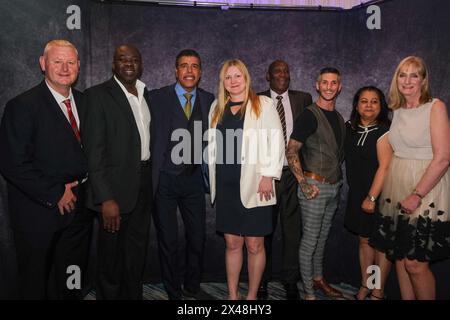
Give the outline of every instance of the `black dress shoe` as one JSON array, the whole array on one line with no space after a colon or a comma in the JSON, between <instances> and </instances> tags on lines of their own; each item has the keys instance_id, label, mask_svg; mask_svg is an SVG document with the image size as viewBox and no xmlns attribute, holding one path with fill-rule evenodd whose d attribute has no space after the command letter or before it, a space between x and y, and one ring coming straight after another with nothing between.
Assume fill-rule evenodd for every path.
<instances>
[{"instance_id":1,"label":"black dress shoe","mask_svg":"<svg viewBox=\"0 0 450 320\"><path fill-rule=\"evenodd\" d=\"M268 288L267 290L268 283L266 282L262 282L258 290L257 295L258 300L267 300L268 298Z\"/></svg>"},{"instance_id":2,"label":"black dress shoe","mask_svg":"<svg viewBox=\"0 0 450 320\"><path fill-rule=\"evenodd\" d=\"M216 300L216 298L203 290L201 288L196 291L195 292L188 289L183 289L182 292L184 297L187 298L192 298L196 300Z\"/></svg>"},{"instance_id":3,"label":"black dress shoe","mask_svg":"<svg viewBox=\"0 0 450 320\"><path fill-rule=\"evenodd\" d=\"M286 293L286 300L299 300L300 298L298 288L296 283L286 283L284 286Z\"/></svg>"}]
</instances>

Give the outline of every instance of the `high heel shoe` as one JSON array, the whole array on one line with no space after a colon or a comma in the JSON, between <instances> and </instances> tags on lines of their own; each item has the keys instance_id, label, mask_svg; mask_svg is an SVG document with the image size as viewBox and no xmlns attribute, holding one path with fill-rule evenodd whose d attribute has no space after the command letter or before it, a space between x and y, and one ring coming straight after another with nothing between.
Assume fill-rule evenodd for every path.
<instances>
[{"instance_id":1,"label":"high heel shoe","mask_svg":"<svg viewBox=\"0 0 450 320\"><path fill-rule=\"evenodd\" d=\"M371 297L371 291L367 286L361 285L358 292L354 295L353 296L354 300L364 300L370 295ZM359 299L358 296L359 292L364 289L368 291L367 292L362 299Z\"/></svg>"}]
</instances>

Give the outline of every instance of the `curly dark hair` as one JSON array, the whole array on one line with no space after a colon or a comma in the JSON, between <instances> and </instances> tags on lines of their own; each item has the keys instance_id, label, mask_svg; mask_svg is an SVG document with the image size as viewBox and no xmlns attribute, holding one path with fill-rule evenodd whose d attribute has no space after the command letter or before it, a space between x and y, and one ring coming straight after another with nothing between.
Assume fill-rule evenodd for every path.
<instances>
[{"instance_id":1,"label":"curly dark hair","mask_svg":"<svg viewBox=\"0 0 450 320\"><path fill-rule=\"evenodd\" d=\"M362 93L366 91L371 91L375 92L378 96L380 103L380 112L376 120L378 124L382 124L389 127L391 122L389 118L389 114L390 110L388 107L384 93L378 88L374 86L365 86L359 89L358 89L353 99L353 105L351 114L350 119L351 126L353 130L357 130L358 125L361 124L361 119L359 114L356 109L358 105L359 99Z\"/></svg>"}]
</instances>

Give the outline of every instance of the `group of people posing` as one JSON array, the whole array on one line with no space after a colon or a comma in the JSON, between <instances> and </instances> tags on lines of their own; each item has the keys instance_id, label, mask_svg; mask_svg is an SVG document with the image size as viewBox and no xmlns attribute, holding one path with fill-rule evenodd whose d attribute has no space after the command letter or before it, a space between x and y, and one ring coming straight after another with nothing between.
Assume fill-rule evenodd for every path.
<instances>
[{"instance_id":1,"label":"group of people posing","mask_svg":"<svg viewBox=\"0 0 450 320\"><path fill-rule=\"evenodd\" d=\"M300 299L298 283L303 283L304 300L316 300L316 289L333 298L343 297L342 292L329 285L323 276L324 251L334 214L339 204L343 175L341 167L344 160L349 188L345 224L348 229L359 236L359 254L362 282L355 299L384 299L384 282L394 261L403 299L435 299L435 280L428 263L450 257L450 126L444 102L430 96L428 71L422 59L412 56L402 60L395 71L389 93L389 109L382 90L372 86L363 87L355 93L350 120L346 122L334 106L342 88L341 73L334 67L320 69L315 86L318 96L314 104L309 93L289 89L290 77L288 63L276 59L269 66L266 76L270 89L260 93L254 92L247 66L238 59L226 60L221 67L217 96L198 87L202 72L201 58L194 49L182 50L175 59L175 84L149 91L140 79L143 69L142 56L134 45L122 45L115 48L110 79L81 93L72 87L78 76L80 63L75 46L66 40L53 40L47 43L39 62L45 78L41 83L6 103L0 130L0 171L7 181L9 209L16 247L21 299L82 299L83 285L70 285L68 267L77 265L81 271L81 284L86 273L94 218L99 220L97 244L95 288L97 299L142 299L142 286L151 216L156 229L162 280L169 299L214 299L200 287L204 259L206 207L205 193L210 193L216 212L216 229L225 239L225 263L229 299L266 299L271 275L273 234L279 219L282 238L282 277L287 299ZM186 232L184 275L179 271L178 209ZM367 268L375 264L381 269L381 287L369 288ZM245 257L248 270L248 293L239 292L239 279ZM188 132L190 140L186 148L180 148L179 131Z\"/></svg>"}]
</instances>

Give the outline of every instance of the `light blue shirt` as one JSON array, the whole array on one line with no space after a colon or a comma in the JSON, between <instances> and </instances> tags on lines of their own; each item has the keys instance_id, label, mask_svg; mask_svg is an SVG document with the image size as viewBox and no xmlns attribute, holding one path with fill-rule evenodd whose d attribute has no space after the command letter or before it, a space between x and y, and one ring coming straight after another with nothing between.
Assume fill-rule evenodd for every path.
<instances>
[{"instance_id":1,"label":"light blue shirt","mask_svg":"<svg viewBox=\"0 0 450 320\"><path fill-rule=\"evenodd\" d=\"M175 90L180 103L183 110L185 105L187 101L187 100L183 94L188 92L181 86L181 85L178 81L175 86ZM196 95L196 87L195 89L188 93L192 94L191 100L191 104L192 108L191 109L191 113L193 112L195 103Z\"/></svg>"}]
</instances>

